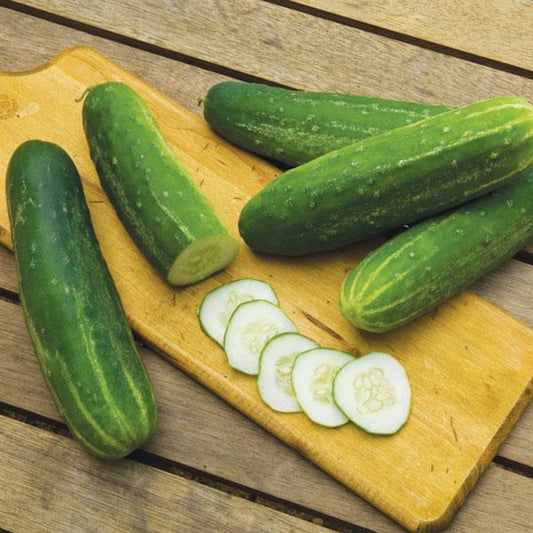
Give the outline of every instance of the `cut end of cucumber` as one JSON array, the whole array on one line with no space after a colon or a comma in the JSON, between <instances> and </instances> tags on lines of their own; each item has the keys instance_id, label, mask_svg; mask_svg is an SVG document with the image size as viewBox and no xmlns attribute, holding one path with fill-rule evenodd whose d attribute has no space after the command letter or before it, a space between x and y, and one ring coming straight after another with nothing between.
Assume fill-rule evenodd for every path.
<instances>
[{"instance_id":1,"label":"cut end of cucumber","mask_svg":"<svg viewBox=\"0 0 533 533\"><path fill-rule=\"evenodd\" d=\"M239 247L237 241L230 235L222 235L211 236L196 240L181 253L175 260L169 271L167 278L168 282L173 285L189 285L200 281L219 271L225 267L234 259L238 252Z\"/></svg>"}]
</instances>

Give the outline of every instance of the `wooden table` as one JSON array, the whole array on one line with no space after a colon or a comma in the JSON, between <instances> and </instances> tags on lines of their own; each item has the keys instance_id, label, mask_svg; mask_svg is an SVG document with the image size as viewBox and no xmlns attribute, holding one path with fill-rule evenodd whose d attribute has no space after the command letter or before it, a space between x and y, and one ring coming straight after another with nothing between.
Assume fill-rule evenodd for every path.
<instances>
[{"instance_id":1,"label":"wooden table","mask_svg":"<svg viewBox=\"0 0 533 533\"><path fill-rule=\"evenodd\" d=\"M36 67L71 45L93 46L199 115L198 99L213 84L225 79L272 82L298 88L344 91L384 97L460 105L497 94L516 94L533 102L532 59L533 4L529 1L411 2L358 2L319 0L140 2L115 0L84 2L69 0L0 0L0 71L18 71ZM0 247L0 527L10 531L318 531L325 527L337 531L401 531L400 527L147 348L140 348L158 392L160 420L155 436L146 447L125 460L110 464L88 457L69 436L46 391L23 321L12 254ZM533 410L530 405L448 529L454 532L482 531L519 533L530 531L533 524ZM532 250L526 250L475 285L473 290L533 327L532 288Z\"/></svg>"}]
</instances>

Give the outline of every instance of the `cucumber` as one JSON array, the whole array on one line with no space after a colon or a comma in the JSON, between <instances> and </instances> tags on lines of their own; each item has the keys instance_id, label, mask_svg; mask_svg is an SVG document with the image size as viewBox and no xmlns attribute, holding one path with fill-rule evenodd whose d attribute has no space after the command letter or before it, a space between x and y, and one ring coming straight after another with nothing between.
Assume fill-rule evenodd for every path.
<instances>
[{"instance_id":1,"label":"cucumber","mask_svg":"<svg viewBox=\"0 0 533 533\"><path fill-rule=\"evenodd\" d=\"M279 307L269 301L259 300L252 300L239 305L233 313L227 327L224 339L224 347L229 365L235 369L250 375L257 375L259 371L259 358L264 345L274 336L284 332L296 332L296 328L292 322Z\"/></svg>"},{"instance_id":2,"label":"cucumber","mask_svg":"<svg viewBox=\"0 0 533 533\"><path fill-rule=\"evenodd\" d=\"M345 317L357 327L374 332L384 332L402 325L435 307L511 257L533 239L533 167L514 182L455 210L429 219L396 236L370 254L350 272L343 283L340 299L341 310Z\"/></svg>"},{"instance_id":3,"label":"cucumber","mask_svg":"<svg viewBox=\"0 0 533 533\"><path fill-rule=\"evenodd\" d=\"M387 435L396 433L406 422L409 416L411 400L411 391L407 375L401 364L394 358L388 354L375 352L365 355L343 366L336 375L333 384L333 397L336 404L346 416L350 420L368 433Z\"/></svg>"},{"instance_id":4,"label":"cucumber","mask_svg":"<svg viewBox=\"0 0 533 533\"><path fill-rule=\"evenodd\" d=\"M221 346L224 344L224 337L230 317L238 305L244 302L252 300L266 300L278 306L278 299L272 287L267 283L253 279L240 279L225 284L209 292L204 298L199 308L198 313L200 324L204 332Z\"/></svg>"},{"instance_id":5,"label":"cucumber","mask_svg":"<svg viewBox=\"0 0 533 533\"><path fill-rule=\"evenodd\" d=\"M95 237L78 173L71 159L59 146L50 143L34 140L22 144L13 154L7 170L7 202L17 268L20 296L26 322L44 377L58 410L74 436L93 454L108 459L123 457L147 441L156 424L156 405L152 386L143 363L138 353L118 295Z\"/></svg>"},{"instance_id":6,"label":"cucumber","mask_svg":"<svg viewBox=\"0 0 533 533\"><path fill-rule=\"evenodd\" d=\"M254 251L285 255L300 255L340 247L445 210L493 190L516 177L533 163L533 107L523 100L512 97L500 97L481 102L439 115L362 141L325 155L281 175L250 200L240 214L239 231L246 242Z\"/></svg>"},{"instance_id":7,"label":"cucumber","mask_svg":"<svg viewBox=\"0 0 533 533\"><path fill-rule=\"evenodd\" d=\"M322 348L316 348L307 351L296 357L292 372L292 384L298 402L305 414L315 423L329 427L336 427L347 423L348 419L334 403L332 393L333 381L338 371L345 365L354 359L352 355L337 350Z\"/></svg>"},{"instance_id":8,"label":"cucumber","mask_svg":"<svg viewBox=\"0 0 533 533\"><path fill-rule=\"evenodd\" d=\"M268 86L263 84L236 82L227 81L217 84L210 88L204 101L204 117L215 132L240 147L266 157L280 161L292 166L300 165L326 153L354 143L368 137L415 122L452 109L446 106L395 101L363 96L332 93L299 91Z\"/></svg>"},{"instance_id":9,"label":"cucumber","mask_svg":"<svg viewBox=\"0 0 533 533\"><path fill-rule=\"evenodd\" d=\"M134 90L122 83L108 82L89 88L83 107L83 123L91 154L102 185L122 222L141 251L169 284L184 285L198 282L228 265L238 252L238 245L164 139L153 117L144 103Z\"/></svg>"},{"instance_id":10,"label":"cucumber","mask_svg":"<svg viewBox=\"0 0 533 533\"><path fill-rule=\"evenodd\" d=\"M295 358L302 352L318 347L317 343L299 333L283 333L274 337L267 342L261 353L259 364L258 391L263 401L273 409L280 412L297 412L301 410L295 396L291 381L292 371Z\"/></svg>"}]
</instances>

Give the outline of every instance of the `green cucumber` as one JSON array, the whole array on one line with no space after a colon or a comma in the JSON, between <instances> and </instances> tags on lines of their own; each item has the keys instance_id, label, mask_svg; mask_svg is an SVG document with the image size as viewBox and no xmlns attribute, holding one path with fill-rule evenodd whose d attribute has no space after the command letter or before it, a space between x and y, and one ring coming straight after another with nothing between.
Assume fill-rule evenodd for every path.
<instances>
[{"instance_id":1,"label":"green cucumber","mask_svg":"<svg viewBox=\"0 0 533 533\"><path fill-rule=\"evenodd\" d=\"M280 161L292 166L300 165L324 154L361 140L429 117L450 110L447 106L396 101L364 96L333 93L299 91L274 87L262 84L227 81L217 84L210 88L204 101L204 117L216 133L240 147L266 157Z\"/></svg>"},{"instance_id":2,"label":"green cucumber","mask_svg":"<svg viewBox=\"0 0 533 533\"><path fill-rule=\"evenodd\" d=\"M514 182L488 195L473 201L453 211L429 219L396 236L370 254L349 273L342 286L340 306L345 317L357 327L374 332L384 332L405 324L465 288L512 256L533 239L533 167Z\"/></svg>"},{"instance_id":3,"label":"green cucumber","mask_svg":"<svg viewBox=\"0 0 533 533\"><path fill-rule=\"evenodd\" d=\"M246 243L255 251L285 255L300 255L340 247L445 210L491 191L513 179L533 163L533 107L523 100L513 97L499 97L463 107L359 142L320 157L306 164L287 171L269 184L246 204L240 215L239 230Z\"/></svg>"},{"instance_id":4,"label":"green cucumber","mask_svg":"<svg viewBox=\"0 0 533 533\"><path fill-rule=\"evenodd\" d=\"M92 157L102 185L122 222L140 249L151 263L171 285L185 285L197 282L222 269L234 258L238 251L237 241L228 231L212 207L181 164L163 137L151 113L135 91L123 83L109 82L89 88L83 107L83 122Z\"/></svg>"},{"instance_id":5,"label":"green cucumber","mask_svg":"<svg viewBox=\"0 0 533 533\"><path fill-rule=\"evenodd\" d=\"M57 407L72 433L92 454L109 459L123 457L144 443L150 436L156 424L156 405L153 390L144 365L138 353L119 298L95 237L77 170L68 155L57 145L40 141L28 141L17 148L10 161L7 173L7 200L13 246L16 258L20 297L28 329L46 382Z\"/></svg>"}]
</instances>

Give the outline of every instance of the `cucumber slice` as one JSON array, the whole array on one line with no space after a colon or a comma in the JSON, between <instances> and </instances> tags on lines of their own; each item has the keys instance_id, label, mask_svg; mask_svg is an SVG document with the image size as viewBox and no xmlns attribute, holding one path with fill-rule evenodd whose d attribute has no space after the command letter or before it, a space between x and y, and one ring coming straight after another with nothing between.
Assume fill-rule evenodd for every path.
<instances>
[{"instance_id":1,"label":"cucumber slice","mask_svg":"<svg viewBox=\"0 0 533 533\"><path fill-rule=\"evenodd\" d=\"M252 279L239 279L225 284L209 292L204 298L199 308L198 312L200 324L204 332L221 346L224 344L224 335L231 315L239 304L252 300L265 300L277 305L278 299L273 289L268 283Z\"/></svg>"},{"instance_id":2,"label":"cucumber slice","mask_svg":"<svg viewBox=\"0 0 533 533\"><path fill-rule=\"evenodd\" d=\"M292 322L279 307L269 301L261 300L253 300L239 305L233 313L229 321L224 338L224 347L230 366L246 374L257 375L259 371L259 358L264 345L273 337L283 332L296 332L296 328Z\"/></svg>"},{"instance_id":3,"label":"cucumber slice","mask_svg":"<svg viewBox=\"0 0 533 533\"><path fill-rule=\"evenodd\" d=\"M342 367L354 359L351 355L337 350L321 348L315 348L303 353L296 358L292 373L292 384L299 404L307 416L313 421L321 425L329 427L337 427L348 422L347 418L334 402L332 394L332 384L335 376Z\"/></svg>"},{"instance_id":4,"label":"cucumber slice","mask_svg":"<svg viewBox=\"0 0 533 533\"><path fill-rule=\"evenodd\" d=\"M280 412L296 412L301 411L294 392L291 381L292 368L296 357L303 352L318 347L317 343L298 333L282 333L269 340L261 353L259 364L258 391L263 401L273 409Z\"/></svg>"},{"instance_id":5,"label":"cucumber slice","mask_svg":"<svg viewBox=\"0 0 533 533\"><path fill-rule=\"evenodd\" d=\"M349 363L341 369L334 380L333 393L336 404L351 421L369 433L386 435L396 433L406 422L410 411L411 391L408 378L402 365L393 357L384 353L370 353Z\"/></svg>"}]
</instances>

